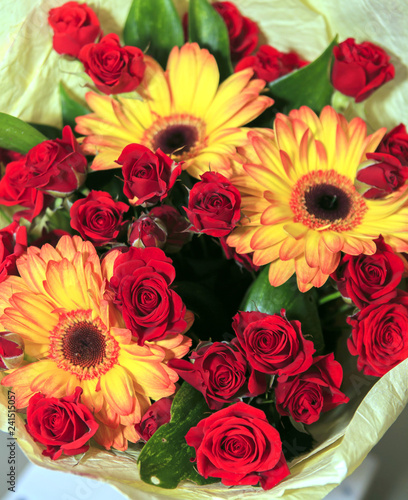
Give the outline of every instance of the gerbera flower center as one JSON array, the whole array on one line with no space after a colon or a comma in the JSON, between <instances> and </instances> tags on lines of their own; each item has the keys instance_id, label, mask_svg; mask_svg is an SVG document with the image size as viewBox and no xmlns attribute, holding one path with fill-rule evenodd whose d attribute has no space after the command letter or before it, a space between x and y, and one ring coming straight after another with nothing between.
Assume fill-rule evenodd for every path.
<instances>
[{"instance_id":1,"label":"gerbera flower center","mask_svg":"<svg viewBox=\"0 0 408 500\"><path fill-rule=\"evenodd\" d=\"M299 179L292 192L290 206L295 216L294 221L299 222L313 229L327 229L339 232L348 231L360 224L367 209L366 203L362 197L356 190L351 180L335 171L313 171Z\"/></svg>"},{"instance_id":2,"label":"gerbera flower center","mask_svg":"<svg viewBox=\"0 0 408 500\"><path fill-rule=\"evenodd\" d=\"M205 146L205 123L199 118L186 114L178 114L167 117L160 117L146 130L143 136L142 144L154 151L160 148L165 153L174 157L179 161L187 159L196 155L198 151Z\"/></svg>"},{"instance_id":3,"label":"gerbera flower center","mask_svg":"<svg viewBox=\"0 0 408 500\"><path fill-rule=\"evenodd\" d=\"M82 380L97 378L111 369L117 362L119 350L119 344L110 334L100 318L92 318L92 310L76 310L61 314L59 322L50 335L50 358L54 359L58 367L70 372Z\"/></svg>"}]
</instances>

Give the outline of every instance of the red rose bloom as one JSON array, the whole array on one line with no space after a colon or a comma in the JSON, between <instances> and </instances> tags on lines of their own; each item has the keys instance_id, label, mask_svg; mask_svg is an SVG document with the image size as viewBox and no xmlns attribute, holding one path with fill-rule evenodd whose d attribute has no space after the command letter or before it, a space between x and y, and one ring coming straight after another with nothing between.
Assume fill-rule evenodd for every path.
<instances>
[{"instance_id":1,"label":"red rose bloom","mask_svg":"<svg viewBox=\"0 0 408 500\"><path fill-rule=\"evenodd\" d=\"M282 445L279 433L273 426L269 424L264 412L246 404L239 402L215 413L199 422L197 426L190 429L185 437L188 445L194 447L196 452L196 464L199 474L206 478L211 477L220 478L223 485L255 485L260 483L264 490L269 490L290 474L282 450Z\"/></svg>"},{"instance_id":2,"label":"red rose bloom","mask_svg":"<svg viewBox=\"0 0 408 500\"><path fill-rule=\"evenodd\" d=\"M340 405L348 402L349 398L342 393L339 389L342 383L343 373L341 365L334 358L334 353L315 358L312 366L305 372L293 377L279 377L275 391L277 409L280 414L286 416L290 415L295 421L303 423L307 425L311 424L319 419L322 412L326 412Z\"/></svg>"},{"instance_id":3,"label":"red rose bloom","mask_svg":"<svg viewBox=\"0 0 408 500\"><path fill-rule=\"evenodd\" d=\"M17 334L5 331L7 332L0 332L0 371L15 369L19 367L22 362L24 358L24 343L21 337Z\"/></svg>"},{"instance_id":4,"label":"red rose bloom","mask_svg":"<svg viewBox=\"0 0 408 500\"><path fill-rule=\"evenodd\" d=\"M254 370L264 373L280 375L295 375L308 369L312 363L312 356L315 351L313 342L304 338L299 321L288 321L282 309L281 315L275 314L271 315L255 311L251 312L239 312L234 316L232 326L248 361Z\"/></svg>"},{"instance_id":5,"label":"red rose bloom","mask_svg":"<svg viewBox=\"0 0 408 500\"><path fill-rule=\"evenodd\" d=\"M240 211L241 199L239 191L225 177L218 173L212 172L207 172L201 176L201 181L196 183L191 190L189 197L188 208L184 207L192 226L191 230L217 237L225 236L230 233L240 219Z\"/></svg>"},{"instance_id":6,"label":"red rose bloom","mask_svg":"<svg viewBox=\"0 0 408 500\"><path fill-rule=\"evenodd\" d=\"M381 237L375 240L377 248L376 253L372 255L344 255L340 264L336 270L331 276L337 283L338 288L343 297L350 298L357 307L361 309L375 301L376 304L386 302L393 298L397 295L397 287L401 280L404 269L404 264L401 258L393 252L392 248L383 241L385 240Z\"/></svg>"},{"instance_id":7,"label":"red rose bloom","mask_svg":"<svg viewBox=\"0 0 408 500\"><path fill-rule=\"evenodd\" d=\"M165 249L166 253L174 253L179 251L191 238L191 233L187 231L189 224L183 216L175 208L168 205L162 205L153 208L149 213L152 217L158 217L165 224L167 233L167 238L164 249Z\"/></svg>"},{"instance_id":8,"label":"red rose bloom","mask_svg":"<svg viewBox=\"0 0 408 500\"><path fill-rule=\"evenodd\" d=\"M160 219L149 214L143 214L136 220L132 221L128 229L128 241L129 245L139 248L154 247L163 248L166 242L167 233L165 225Z\"/></svg>"},{"instance_id":9,"label":"red rose bloom","mask_svg":"<svg viewBox=\"0 0 408 500\"><path fill-rule=\"evenodd\" d=\"M333 48L334 60L331 78L334 88L347 96L354 97L357 103L366 99L378 88L390 80L394 78L395 72L394 66L389 62L390 58L386 52L375 44L368 42L364 42L360 44L356 44L354 38L349 38Z\"/></svg>"},{"instance_id":10,"label":"red rose bloom","mask_svg":"<svg viewBox=\"0 0 408 500\"><path fill-rule=\"evenodd\" d=\"M39 393L31 397L29 403L27 410L27 422L26 427L29 434L38 442L47 446L47 449L42 452L43 455L49 457L54 460L58 459L62 454L68 455L74 455L86 452L89 448L88 441L97 431L98 425L89 409L83 404L79 402L82 391L81 387L77 387L74 394L59 399L54 397L48 398Z\"/></svg>"},{"instance_id":11,"label":"red rose bloom","mask_svg":"<svg viewBox=\"0 0 408 500\"><path fill-rule=\"evenodd\" d=\"M271 82L287 74L308 64L308 62L300 58L298 54L294 52L286 53L281 52L269 45L262 45L255 55L246 57L239 61L235 68L235 73L249 67L253 68L255 77L265 80L267 82Z\"/></svg>"},{"instance_id":12,"label":"red rose bloom","mask_svg":"<svg viewBox=\"0 0 408 500\"><path fill-rule=\"evenodd\" d=\"M366 199L377 199L382 198L402 187L408 178L408 166L403 166L397 157L388 154L380 153L367 153L367 160L374 160L358 170L356 177L357 181L361 182L367 185L367 190L363 193L360 191Z\"/></svg>"},{"instance_id":13,"label":"red rose bloom","mask_svg":"<svg viewBox=\"0 0 408 500\"><path fill-rule=\"evenodd\" d=\"M239 266L243 267L249 271L258 271L259 267L254 264L252 259L253 253L245 254L241 254L237 253L235 248L230 247L226 242L226 237L221 237L219 241L224 252L225 257L229 260L234 259Z\"/></svg>"},{"instance_id":14,"label":"red rose bloom","mask_svg":"<svg viewBox=\"0 0 408 500\"><path fill-rule=\"evenodd\" d=\"M240 350L232 344L222 342L204 343L189 357L194 363L179 359L173 359L169 361L169 366L175 370L181 378L203 394L208 405L211 410L220 410L225 403L236 401L238 396L256 396L266 391L266 384L264 376L258 380L254 379L248 388L246 381L246 374L248 370L247 362Z\"/></svg>"},{"instance_id":15,"label":"red rose bloom","mask_svg":"<svg viewBox=\"0 0 408 500\"><path fill-rule=\"evenodd\" d=\"M71 1L59 7L49 10L48 22L54 31L53 40L53 47L56 52L60 54L66 54L77 58L81 48L85 45L94 42L97 37L102 34L98 18L94 11L86 4L78 4L77 2Z\"/></svg>"},{"instance_id":16,"label":"red rose bloom","mask_svg":"<svg viewBox=\"0 0 408 500\"><path fill-rule=\"evenodd\" d=\"M408 136L406 128L403 124L400 124L384 136L378 147L376 152L384 153L392 155L396 157L404 166L408 166Z\"/></svg>"},{"instance_id":17,"label":"red rose bloom","mask_svg":"<svg viewBox=\"0 0 408 500\"><path fill-rule=\"evenodd\" d=\"M238 60L245 56L250 54L256 47L258 43L258 36L259 30L257 24L250 19L242 15L236 6L230 2L214 2L212 5L215 9L222 17L227 27L229 37L231 57L234 61Z\"/></svg>"},{"instance_id":18,"label":"red rose bloom","mask_svg":"<svg viewBox=\"0 0 408 500\"><path fill-rule=\"evenodd\" d=\"M84 155L83 155L70 127L65 125L62 134L62 139L50 140L45 141L32 148L27 154L25 168L27 172L27 176L26 187L36 188L46 193L56 196L66 196L72 193L80 187L84 182L86 177L87 161Z\"/></svg>"},{"instance_id":19,"label":"red rose bloom","mask_svg":"<svg viewBox=\"0 0 408 500\"><path fill-rule=\"evenodd\" d=\"M44 194L35 188L26 187L28 180L28 173L25 167L25 158L20 160L12 162L7 165L5 173L0 182L0 204L7 206L11 206L20 205L28 209L15 213L13 218L17 221L22 217L26 218L30 222L42 211L44 204Z\"/></svg>"},{"instance_id":20,"label":"red rose bloom","mask_svg":"<svg viewBox=\"0 0 408 500\"><path fill-rule=\"evenodd\" d=\"M408 293L398 290L397 296L382 304L374 303L364 308L356 315L348 319L348 323L352 326L352 334L348 342L348 347L351 354L358 355L357 368L365 374L380 377L404 360L408 357Z\"/></svg>"},{"instance_id":21,"label":"red rose bloom","mask_svg":"<svg viewBox=\"0 0 408 500\"><path fill-rule=\"evenodd\" d=\"M135 425L136 432L141 436L143 440L147 442L149 440L159 427L169 422L171 417L170 411L172 403L172 398L161 398L161 399L152 404L148 410L144 415L140 423Z\"/></svg>"},{"instance_id":22,"label":"red rose bloom","mask_svg":"<svg viewBox=\"0 0 408 500\"><path fill-rule=\"evenodd\" d=\"M115 241L124 227L123 214L129 210L129 206L124 203L113 200L109 193L101 191L91 191L86 198L77 200L70 209L71 227L80 233L84 240L90 241L96 246L101 246Z\"/></svg>"},{"instance_id":23,"label":"red rose bloom","mask_svg":"<svg viewBox=\"0 0 408 500\"><path fill-rule=\"evenodd\" d=\"M143 52L138 47L127 46L121 47L119 37L115 34L108 34L98 43L91 43L84 46L79 53L79 59L83 63L85 71L91 78L99 90L106 94L116 94L130 92L136 89L142 80L145 70L145 65Z\"/></svg>"},{"instance_id":24,"label":"red rose bloom","mask_svg":"<svg viewBox=\"0 0 408 500\"><path fill-rule=\"evenodd\" d=\"M168 156L159 149L154 153L146 147L138 144L130 144L124 148L116 163L122 166L122 171L124 178L124 193L127 197L132 205L143 205L148 206L153 205L167 197L168 192L173 186L177 178L181 173L181 164L175 162Z\"/></svg>"},{"instance_id":25,"label":"red rose bloom","mask_svg":"<svg viewBox=\"0 0 408 500\"><path fill-rule=\"evenodd\" d=\"M115 292L115 302L121 310L127 328L131 330L139 345L143 345L145 341L162 340L170 334L180 334L186 329L187 323L185 319L186 308L178 294L169 288L175 277L175 271L170 258L166 257L163 251L154 247L149 247L144 249L131 247L128 251L123 253L115 259L113 274L110 283L112 288Z\"/></svg>"},{"instance_id":26,"label":"red rose bloom","mask_svg":"<svg viewBox=\"0 0 408 500\"><path fill-rule=\"evenodd\" d=\"M20 153L9 150L4 148L0 148L0 164L1 164L5 166L9 163L13 161L18 161L24 159L25 155L24 155Z\"/></svg>"},{"instance_id":27,"label":"red rose bloom","mask_svg":"<svg viewBox=\"0 0 408 500\"><path fill-rule=\"evenodd\" d=\"M17 258L24 253L27 247L27 231L25 226L19 226L18 222L13 222L12 224L0 230L0 284L8 275L17 274L16 261Z\"/></svg>"}]
</instances>

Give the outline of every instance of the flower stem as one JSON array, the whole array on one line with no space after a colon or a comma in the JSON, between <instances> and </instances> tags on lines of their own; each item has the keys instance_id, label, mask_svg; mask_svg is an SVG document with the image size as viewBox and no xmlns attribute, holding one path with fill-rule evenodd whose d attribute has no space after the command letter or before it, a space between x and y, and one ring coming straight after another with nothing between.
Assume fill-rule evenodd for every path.
<instances>
[{"instance_id":1,"label":"flower stem","mask_svg":"<svg viewBox=\"0 0 408 500\"><path fill-rule=\"evenodd\" d=\"M341 297L341 293L338 291L321 298L318 302L318 304L319 306L336 299Z\"/></svg>"}]
</instances>

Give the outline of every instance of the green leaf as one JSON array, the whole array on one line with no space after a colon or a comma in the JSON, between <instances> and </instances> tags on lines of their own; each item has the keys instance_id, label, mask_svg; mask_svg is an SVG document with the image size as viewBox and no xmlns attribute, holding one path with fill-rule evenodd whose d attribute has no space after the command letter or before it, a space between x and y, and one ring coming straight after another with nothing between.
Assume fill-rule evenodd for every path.
<instances>
[{"instance_id":1,"label":"green leaf","mask_svg":"<svg viewBox=\"0 0 408 500\"><path fill-rule=\"evenodd\" d=\"M324 106L330 104L333 88L330 81L330 68L331 64L333 47L337 44L337 36L323 53L314 61L308 65L281 78L269 84L269 93L275 100L275 107L284 113L288 113L292 109L296 109L303 105L307 106L318 113L322 110Z\"/></svg>"},{"instance_id":2,"label":"green leaf","mask_svg":"<svg viewBox=\"0 0 408 500\"><path fill-rule=\"evenodd\" d=\"M146 444L141 453L138 462L140 469L140 477L144 482L168 489L176 488L179 482L188 479L198 484L207 484L220 481L216 478L206 479L198 474L190 459L195 457L194 449L186 444L185 437L189 429L197 425L199 421L208 416L210 411L201 393L188 384L184 382L174 399L171 409L171 421L158 429Z\"/></svg>"},{"instance_id":3,"label":"green leaf","mask_svg":"<svg viewBox=\"0 0 408 500\"><path fill-rule=\"evenodd\" d=\"M320 320L317 307L317 295L315 290L313 289L305 293L300 292L297 286L296 279L292 278L282 285L278 287L272 287L269 282L269 269L267 266L261 273L249 289L240 307L240 311L257 311L270 314L280 313L281 309L285 309L288 320L300 320L302 327L302 332L306 339L313 340L316 350L316 354L320 354L324 348L324 342Z\"/></svg>"},{"instance_id":4,"label":"green leaf","mask_svg":"<svg viewBox=\"0 0 408 500\"><path fill-rule=\"evenodd\" d=\"M230 56L229 37L225 23L221 17L207 0L190 0L189 5L189 16L188 20L190 41L199 43L200 47L207 48L214 56L217 62L220 73L221 82L234 72L233 71Z\"/></svg>"},{"instance_id":5,"label":"green leaf","mask_svg":"<svg viewBox=\"0 0 408 500\"><path fill-rule=\"evenodd\" d=\"M47 137L47 139L54 140L58 138L61 138L62 134L62 130L52 126L42 124L30 123L28 124L32 126L33 127L38 131Z\"/></svg>"},{"instance_id":6,"label":"green leaf","mask_svg":"<svg viewBox=\"0 0 408 500\"><path fill-rule=\"evenodd\" d=\"M43 141L47 140L47 137L30 125L21 120L20 119L4 113L0 113L0 147L25 154L32 148Z\"/></svg>"},{"instance_id":7,"label":"green leaf","mask_svg":"<svg viewBox=\"0 0 408 500\"><path fill-rule=\"evenodd\" d=\"M76 124L75 117L86 115L90 113L90 110L70 97L68 93L64 87L62 83L60 83L59 88L63 124L64 126L69 125L74 131Z\"/></svg>"},{"instance_id":8,"label":"green leaf","mask_svg":"<svg viewBox=\"0 0 408 500\"><path fill-rule=\"evenodd\" d=\"M171 49L175 46L181 46L184 42L184 36L181 22L172 0L133 0L125 25L123 35L126 45L136 46L145 51L159 62L164 69Z\"/></svg>"}]
</instances>

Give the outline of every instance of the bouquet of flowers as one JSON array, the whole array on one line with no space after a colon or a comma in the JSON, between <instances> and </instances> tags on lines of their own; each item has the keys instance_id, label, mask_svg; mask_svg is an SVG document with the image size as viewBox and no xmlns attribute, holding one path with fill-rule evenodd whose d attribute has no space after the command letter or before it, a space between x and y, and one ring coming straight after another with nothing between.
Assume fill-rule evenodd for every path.
<instances>
[{"instance_id":1,"label":"bouquet of flowers","mask_svg":"<svg viewBox=\"0 0 408 500\"><path fill-rule=\"evenodd\" d=\"M5 89L0 105L1 180L0 299L1 428L14 436L27 456L39 465L105 480L131 498L255 498L320 499L357 467L407 403L408 299L405 278L408 274L408 133L399 119L400 63L375 43L354 38L342 27L322 46L323 15L330 19L327 2L319 14L299 2L294 22L308 27L294 44L288 14L279 2L260 2L263 11L246 4L189 0L188 5L170 0L132 0L120 6L48 1L27 14L17 11L4 47L3 69L22 71L22 78Z\"/></svg>"}]
</instances>

